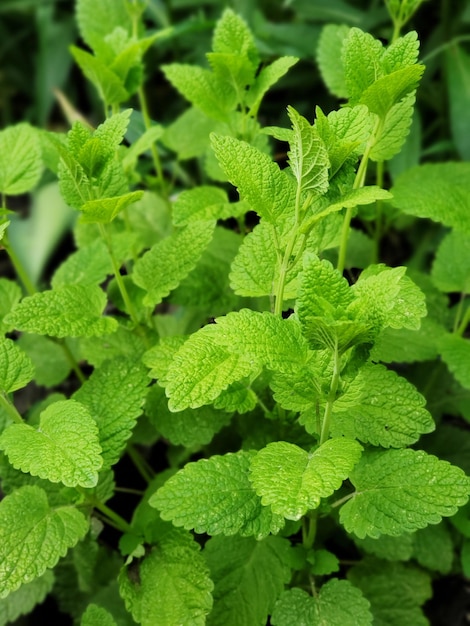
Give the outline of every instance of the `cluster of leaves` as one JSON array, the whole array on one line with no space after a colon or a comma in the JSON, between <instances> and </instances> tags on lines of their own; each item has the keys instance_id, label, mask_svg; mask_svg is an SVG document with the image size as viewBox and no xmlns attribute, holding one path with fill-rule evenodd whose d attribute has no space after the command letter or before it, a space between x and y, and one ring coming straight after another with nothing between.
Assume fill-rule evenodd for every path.
<instances>
[{"instance_id":1,"label":"cluster of leaves","mask_svg":"<svg viewBox=\"0 0 470 626\"><path fill-rule=\"evenodd\" d=\"M77 22L90 52L74 47L72 55L101 98L107 119L95 129L77 120L66 135L19 124L0 132L1 237L19 281L0 278L0 474L3 498L0 504L0 623L7 623L53 594L61 609L83 626L230 624L239 626L309 624L427 624L421 605L431 596L431 576L470 569L469 468L438 438L421 445L420 437L433 432L443 410L466 417L470 386L470 349L465 334L470 318L468 302L469 173L467 163L428 163L397 176L390 192L384 189L386 163L400 152L409 135L417 89L423 74L417 33L399 33L421 2L386 2L395 28L389 47L357 27L328 24L319 37L317 56L324 82L344 106L327 114L317 106L313 125L291 105L288 109L289 127L263 127L257 115L265 94L298 62L291 54L265 64L252 33L242 17L227 8L215 26L207 67L175 62L161 67L165 77L192 106L166 127L151 123L142 85L144 52L167 34L146 35L142 19L145 3L128 0L101 2L97 16L94 0L77 0ZM33 190L46 167L56 176L62 200L78 214L73 230L76 248L55 270L49 284L39 289L17 253L7 199ZM380 244L395 222L426 217L449 228L438 248L430 274L380 263ZM116 469L131 460L147 484L131 516L122 517L108 503L119 490ZM183 188L167 175L169 152L178 163L197 158L204 172L204 184ZM433 415L425 404L434 379L418 377L430 364L452 392ZM32 380L47 392L21 416L14 402ZM122 106L135 93L141 104L143 129L136 138L131 131L133 113ZM287 144L287 165L282 170L270 154L270 137ZM156 473L151 459L157 443L167 446L167 468ZM103 525L120 530L119 546L110 550ZM376 184L367 184L371 164L376 170ZM453 310L447 294L462 294ZM403 370L386 364L413 365L410 376ZM442 431L454 443L458 430Z\"/></svg>"}]
</instances>

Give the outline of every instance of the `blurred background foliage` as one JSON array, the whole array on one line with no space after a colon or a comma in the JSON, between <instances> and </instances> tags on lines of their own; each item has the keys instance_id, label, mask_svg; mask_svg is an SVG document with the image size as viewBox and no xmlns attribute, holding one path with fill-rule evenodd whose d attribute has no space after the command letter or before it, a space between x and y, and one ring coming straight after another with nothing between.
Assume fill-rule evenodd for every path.
<instances>
[{"instance_id":1,"label":"blurred background foliage","mask_svg":"<svg viewBox=\"0 0 470 626\"><path fill-rule=\"evenodd\" d=\"M245 18L254 34L265 61L281 55L297 55L301 60L269 95L261 109L261 123L287 125L285 109L288 103L312 120L316 104L327 111L338 106L322 84L315 60L316 44L324 23L341 23L362 28L387 42L391 38L393 28L384 0L226 0L148 0L145 19L149 33L170 28L168 36L156 42L146 56L146 88L153 118L164 125L170 123L187 105L166 82L158 68L163 63L205 63L205 54L209 49L214 24L224 8L230 6ZM74 19L74 0L3 0L0 4L0 127L25 120L39 126L57 129L68 128L55 94L57 89L94 124L102 120L102 108L93 89L74 64L68 47L72 44L82 45ZM427 67L418 95L418 113L408 145L401 157L404 168L424 158L435 160L470 159L470 0L426 0L404 29L417 29L421 42L421 59Z\"/></svg>"}]
</instances>

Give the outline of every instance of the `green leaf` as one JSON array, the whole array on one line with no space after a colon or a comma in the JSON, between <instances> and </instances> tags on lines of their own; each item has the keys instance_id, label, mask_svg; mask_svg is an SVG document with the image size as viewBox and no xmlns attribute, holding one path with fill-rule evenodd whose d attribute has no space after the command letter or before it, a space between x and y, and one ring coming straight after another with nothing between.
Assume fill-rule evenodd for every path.
<instances>
[{"instance_id":1,"label":"green leaf","mask_svg":"<svg viewBox=\"0 0 470 626\"><path fill-rule=\"evenodd\" d=\"M438 347L440 338L446 333L445 327L439 324L432 319L424 317L419 330L399 329L386 328L375 341L374 346L371 352L371 358L375 361L381 361L387 363L412 363L418 361L434 360L438 355L439 351Z\"/></svg>"},{"instance_id":2,"label":"green leaf","mask_svg":"<svg viewBox=\"0 0 470 626\"><path fill-rule=\"evenodd\" d=\"M258 452L251 462L250 479L257 494L261 497L261 501L264 506L271 506L273 512L292 520L298 520L309 510L317 508L322 499L333 494L347 477L361 456L362 448L356 441L345 439L333 439L325 442L320 447L309 453L296 445L285 442L273 442Z\"/></svg>"},{"instance_id":3,"label":"green leaf","mask_svg":"<svg viewBox=\"0 0 470 626\"><path fill-rule=\"evenodd\" d=\"M414 106L416 98L415 92L411 92L400 101L392 107L386 115L381 131L370 151L370 158L375 161L380 162L389 160L399 153L406 139L410 132L411 125L413 120Z\"/></svg>"},{"instance_id":4,"label":"green leaf","mask_svg":"<svg viewBox=\"0 0 470 626\"><path fill-rule=\"evenodd\" d=\"M167 380L167 394L169 398L169 407L171 411L180 411L189 407L196 408L212 402L231 384L248 376L253 370L253 365L247 357L243 355L233 354L216 343L214 335L215 325L208 325L192 335L185 343L177 353L168 371Z\"/></svg>"},{"instance_id":5,"label":"green leaf","mask_svg":"<svg viewBox=\"0 0 470 626\"><path fill-rule=\"evenodd\" d=\"M3 319L20 300L22 296L21 289L17 283L11 280L4 278L0 278L0 333L9 332L13 328L12 327L4 323Z\"/></svg>"},{"instance_id":6,"label":"green leaf","mask_svg":"<svg viewBox=\"0 0 470 626\"><path fill-rule=\"evenodd\" d=\"M470 289L470 238L468 234L463 233L456 231L451 231L444 238L439 246L434 261L431 274L433 282L442 292L454 292L469 293Z\"/></svg>"},{"instance_id":7,"label":"green leaf","mask_svg":"<svg viewBox=\"0 0 470 626\"><path fill-rule=\"evenodd\" d=\"M168 408L168 403L163 388L154 385L148 393L145 408L145 412L151 422L159 433L174 445L182 445L188 448L193 448L207 445L213 439L214 435L230 422L232 414L224 411L217 410L210 406L193 409L187 409L177 413L171 413Z\"/></svg>"},{"instance_id":8,"label":"green leaf","mask_svg":"<svg viewBox=\"0 0 470 626\"><path fill-rule=\"evenodd\" d=\"M120 357L104 362L99 368L95 369L90 377L74 395L74 399L86 406L97 422L104 463L103 468L109 467L117 461L122 453L135 425L137 417L141 415L149 381L145 367L131 358Z\"/></svg>"},{"instance_id":9,"label":"green leaf","mask_svg":"<svg viewBox=\"0 0 470 626\"><path fill-rule=\"evenodd\" d=\"M183 526L186 530L193 529L198 533L250 536L260 539L271 533L276 534L285 523L282 517L272 512L271 508L263 506L250 483L248 473L253 452L241 451L235 454L230 453L223 456L215 456L188 464L167 481L149 500L149 504L159 509L162 519L172 521L175 526Z\"/></svg>"},{"instance_id":10,"label":"green leaf","mask_svg":"<svg viewBox=\"0 0 470 626\"><path fill-rule=\"evenodd\" d=\"M123 81L110 69L106 62L95 57L89 53L74 46L70 46L70 51L75 61L82 71L86 78L91 81L97 90L100 97L107 106L117 106L129 99L130 95L123 85Z\"/></svg>"},{"instance_id":11,"label":"green leaf","mask_svg":"<svg viewBox=\"0 0 470 626\"><path fill-rule=\"evenodd\" d=\"M132 359L140 358L144 353L146 349L143 338L136 334L130 329L124 326L119 326L116 332L97 338L84 338L80 339L80 353L85 360L92 365L99 368L106 360L114 359L118 357L126 357Z\"/></svg>"},{"instance_id":12,"label":"green leaf","mask_svg":"<svg viewBox=\"0 0 470 626\"><path fill-rule=\"evenodd\" d=\"M212 146L220 165L230 182L237 187L241 197L248 202L251 208L270 223L275 225L283 216L287 212L293 208L295 203L295 188L294 181L283 172L278 167L267 154L263 153L253 146L229 136L223 136L212 134L211 138Z\"/></svg>"},{"instance_id":13,"label":"green leaf","mask_svg":"<svg viewBox=\"0 0 470 626\"><path fill-rule=\"evenodd\" d=\"M23 334L18 340L18 344L30 358L33 364L35 372L34 377L36 384L48 387L53 387L59 384L68 377L72 367L62 346L46 337L38 335Z\"/></svg>"},{"instance_id":14,"label":"green leaf","mask_svg":"<svg viewBox=\"0 0 470 626\"><path fill-rule=\"evenodd\" d=\"M68 487L82 486L89 489L97 485L98 479L98 471L103 464L96 423L86 408L74 400L67 400L54 403L41 413L38 429L27 424L10 424L0 437L0 448L4 451L13 467L27 473L55 482L61 482Z\"/></svg>"},{"instance_id":15,"label":"green leaf","mask_svg":"<svg viewBox=\"0 0 470 626\"><path fill-rule=\"evenodd\" d=\"M20 123L0 131L0 192L4 195L20 195L33 189L39 181L43 170L41 148L37 131L27 123Z\"/></svg>"},{"instance_id":16,"label":"green leaf","mask_svg":"<svg viewBox=\"0 0 470 626\"><path fill-rule=\"evenodd\" d=\"M439 343L442 359L447 365L449 369L459 383L467 389L470 389L470 342L466 339L454 334L447 334L440 339Z\"/></svg>"},{"instance_id":17,"label":"green leaf","mask_svg":"<svg viewBox=\"0 0 470 626\"><path fill-rule=\"evenodd\" d=\"M281 371L287 371L305 362L307 355L307 345L301 334L300 327L295 320L285 320L266 312L260 313L246 309L215 319L216 324L210 324L191 336L176 355L168 373L167 395L170 399L169 404L170 410L182 410L188 407L195 408L212 402L232 383L260 370L263 365L270 369Z\"/></svg>"},{"instance_id":18,"label":"green leaf","mask_svg":"<svg viewBox=\"0 0 470 626\"><path fill-rule=\"evenodd\" d=\"M213 585L204 559L200 552L200 546L189 533L165 524L160 534L157 545L151 548L143 559L130 562L122 569L119 578L120 594L124 599L126 607L136 621L143 626L173 626L177 624L183 626L204 626L206 618L212 607L212 595Z\"/></svg>"},{"instance_id":19,"label":"green leaf","mask_svg":"<svg viewBox=\"0 0 470 626\"><path fill-rule=\"evenodd\" d=\"M363 32L358 28L354 27L349 30L342 47L341 56L344 68L345 83L349 98L349 103L353 105L359 103L362 95L382 74L381 65L381 60L384 50L381 42L368 33ZM338 62L337 56L334 61Z\"/></svg>"},{"instance_id":20,"label":"green leaf","mask_svg":"<svg viewBox=\"0 0 470 626\"><path fill-rule=\"evenodd\" d=\"M237 96L235 91L229 83L219 79L210 71L197 66L174 63L170 65L164 65L160 68L169 82L190 102L210 118L223 122L228 121L230 111L235 109L237 102Z\"/></svg>"},{"instance_id":21,"label":"green leaf","mask_svg":"<svg viewBox=\"0 0 470 626\"><path fill-rule=\"evenodd\" d=\"M451 534L444 523L427 527L416 532L413 536L414 540L413 555L420 565L428 569L436 571L444 575L450 573L454 558L454 547Z\"/></svg>"},{"instance_id":22,"label":"green leaf","mask_svg":"<svg viewBox=\"0 0 470 626\"><path fill-rule=\"evenodd\" d=\"M328 169L330 165L326 148L316 129L292 107L288 107L288 113L293 129L293 135L290 142L289 163L292 172L297 181L298 188L304 192L314 192L318 194L324 194L328 189Z\"/></svg>"},{"instance_id":23,"label":"green leaf","mask_svg":"<svg viewBox=\"0 0 470 626\"><path fill-rule=\"evenodd\" d=\"M462 46L455 42L446 49L446 72L448 99L450 110L450 124L453 141L462 160L470 161L470 148L469 133L470 129L467 116L468 108L470 104L470 57Z\"/></svg>"},{"instance_id":24,"label":"green leaf","mask_svg":"<svg viewBox=\"0 0 470 626\"><path fill-rule=\"evenodd\" d=\"M390 74L404 68L414 65L418 61L419 49L419 41L416 31L411 31L395 40L385 51L382 58L382 65L386 74Z\"/></svg>"},{"instance_id":25,"label":"green leaf","mask_svg":"<svg viewBox=\"0 0 470 626\"><path fill-rule=\"evenodd\" d=\"M127 150L122 160L123 169L131 171L135 168L139 156L152 149L152 148L157 141L163 137L165 131L163 127L159 125L154 125L144 131L131 145Z\"/></svg>"},{"instance_id":26,"label":"green leaf","mask_svg":"<svg viewBox=\"0 0 470 626\"><path fill-rule=\"evenodd\" d=\"M225 9L214 30L212 44L212 48L215 53L232 53L244 56L251 62L254 72L257 68L259 63L259 57L257 49L252 33L244 20L231 9Z\"/></svg>"},{"instance_id":27,"label":"green leaf","mask_svg":"<svg viewBox=\"0 0 470 626\"><path fill-rule=\"evenodd\" d=\"M228 202L227 193L218 187L208 186L200 186L192 189L182 191L178 196L173 206L173 222L175 226L180 227L184 226L193 221L220 219L225 206Z\"/></svg>"},{"instance_id":28,"label":"green leaf","mask_svg":"<svg viewBox=\"0 0 470 626\"><path fill-rule=\"evenodd\" d=\"M367 600L357 588L347 581L333 578L321 587L318 594L314 597L310 596L306 591L295 587L283 592L276 604L271 619L272 626L290 626L294 623L299 625L303 624L311 626L332 626L338 624L345 626L370 626L372 622L372 615L369 609L370 605Z\"/></svg>"},{"instance_id":29,"label":"green leaf","mask_svg":"<svg viewBox=\"0 0 470 626\"><path fill-rule=\"evenodd\" d=\"M91 0L78 0L76 8L76 16L81 36L86 43L96 52L103 50L105 37L117 27L125 28L129 34L132 30L132 22L129 14L126 9L126 5L125 0L103 0L98 6Z\"/></svg>"},{"instance_id":30,"label":"green leaf","mask_svg":"<svg viewBox=\"0 0 470 626\"><path fill-rule=\"evenodd\" d=\"M268 296L276 292L279 279L278 262L275 243L276 239L273 226L267 222L261 221L249 234L245 236L231 267L230 280L230 285L237 295L252 297ZM285 299L294 299L297 293L297 284L296 277L300 269L298 265L295 271L288 271L284 292Z\"/></svg>"},{"instance_id":31,"label":"green leaf","mask_svg":"<svg viewBox=\"0 0 470 626\"><path fill-rule=\"evenodd\" d=\"M323 80L331 93L339 98L348 98L349 92L346 83L343 64L337 61L341 58L341 53L344 42L349 34L350 28L345 25L329 24L323 27L318 44L317 51L317 60Z\"/></svg>"},{"instance_id":32,"label":"green leaf","mask_svg":"<svg viewBox=\"0 0 470 626\"><path fill-rule=\"evenodd\" d=\"M225 132L226 128L225 124L207 117L202 111L197 108L190 107L184 112L171 124L165 129L165 133L162 140L165 145L178 154L179 161L203 155L209 147L210 143L210 136L211 132ZM191 135L191 143L186 139Z\"/></svg>"},{"instance_id":33,"label":"green leaf","mask_svg":"<svg viewBox=\"0 0 470 626\"><path fill-rule=\"evenodd\" d=\"M334 403L332 432L336 437L341 435L359 440L376 446L402 448L416 442L421 434L432 432L436 428L432 416L424 407L426 400L412 384L392 371L381 365L366 364L360 370L358 374L347 387L343 395Z\"/></svg>"},{"instance_id":34,"label":"green leaf","mask_svg":"<svg viewBox=\"0 0 470 626\"><path fill-rule=\"evenodd\" d=\"M9 594L6 598L0 599L0 626L6 626L13 623L22 615L30 614L37 604L41 604L52 589L54 582L54 576L51 570L47 570L41 577L37 578L31 582L23 585L15 591Z\"/></svg>"},{"instance_id":35,"label":"green leaf","mask_svg":"<svg viewBox=\"0 0 470 626\"><path fill-rule=\"evenodd\" d=\"M438 524L443 516L451 516L467 502L470 491L470 481L461 469L451 465L419 450L403 449L365 453L349 477L356 490L355 495L340 509L340 520L348 532L353 532L362 539L367 535L376 538L383 534L396 536L422 528L430 524Z\"/></svg>"},{"instance_id":36,"label":"green leaf","mask_svg":"<svg viewBox=\"0 0 470 626\"><path fill-rule=\"evenodd\" d=\"M48 503L46 493L37 486L25 486L4 497L0 504L0 597L5 597L23 585L44 574L46 570L55 566L61 557L86 534L89 524L84 515L72 506L67 505L52 508Z\"/></svg>"},{"instance_id":37,"label":"green leaf","mask_svg":"<svg viewBox=\"0 0 470 626\"><path fill-rule=\"evenodd\" d=\"M331 376L327 369L331 361L331 354L329 350L315 350L310 353L307 362L298 368L286 374L275 372L270 381L270 386L274 393L274 400L287 410L304 411L309 409L318 402L322 396L320 381L327 379Z\"/></svg>"},{"instance_id":38,"label":"green leaf","mask_svg":"<svg viewBox=\"0 0 470 626\"><path fill-rule=\"evenodd\" d=\"M355 295L358 299L349 309L352 311L377 329L388 327L396 329L405 328L416 330L420 328L421 320L427 313L425 297L421 290L417 287L409 277L405 276L406 268L402 267L388 268L382 264L369 266L361 275L358 281L352 288Z\"/></svg>"},{"instance_id":39,"label":"green leaf","mask_svg":"<svg viewBox=\"0 0 470 626\"><path fill-rule=\"evenodd\" d=\"M370 602L375 626L430 626L420 607L432 596L431 580L428 574L417 568L399 563L389 563L372 559L353 566L348 573L348 577L355 586L359 588Z\"/></svg>"},{"instance_id":40,"label":"green leaf","mask_svg":"<svg viewBox=\"0 0 470 626\"><path fill-rule=\"evenodd\" d=\"M83 614L81 619L80 626L117 626L116 622L110 613L105 609L101 607L96 604L89 604L86 610Z\"/></svg>"},{"instance_id":41,"label":"green leaf","mask_svg":"<svg viewBox=\"0 0 470 626\"><path fill-rule=\"evenodd\" d=\"M454 228L460 232L470 233L470 163L435 163L422 165L406 172L398 177L391 191L394 197L393 204L406 213L417 217L428 218Z\"/></svg>"},{"instance_id":42,"label":"green leaf","mask_svg":"<svg viewBox=\"0 0 470 626\"><path fill-rule=\"evenodd\" d=\"M89 200L83 204L80 208L83 215L82 218L83 223L109 223L122 211L143 197L143 191L136 191L115 197L93 200Z\"/></svg>"},{"instance_id":43,"label":"green leaf","mask_svg":"<svg viewBox=\"0 0 470 626\"><path fill-rule=\"evenodd\" d=\"M191 222L184 228L157 243L136 262L132 276L134 283L148 292L143 301L146 306L154 306L162 301L196 265L202 253L212 239L215 222L211 220Z\"/></svg>"},{"instance_id":44,"label":"green leaf","mask_svg":"<svg viewBox=\"0 0 470 626\"><path fill-rule=\"evenodd\" d=\"M275 603L291 576L289 557L290 544L286 539L278 537L268 537L261 542L236 536L228 538L211 538L205 545L204 554L215 584L214 593L214 607L207 621L208 626L251 626L265 624L269 615L272 611Z\"/></svg>"},{"instance_id":45,"label":"green leaf","mask_svg":"<svg viewBox=\"0 0 470 626\"><path fill-rule=\"evenodd\" d=\"M100 288L93 286L72 285L38 293L23 299L5 318L6 323L11 324L17 329L27 332L58 337L100 336L114 331L118 323L113 319L100 316L107 303L105 294Z\"/></svg>"},{"instance_id":46,"label":"green leaf","mask_svg":"<svg viewBox=\"0 0 470 626\"><path fill-rule=\"evenodd\" d=\"M262 68L250 88L246 98L246 102L250 109L250 114L254 117L257 115L259 108L264 97L268 90L282 78L289 70L293 66L297 63L299 59L293 56L284 56L277 59L270 64Z\"/></svg>"},{"instance_id":47,"label":"green leaf","mask_svg":"<svg viewBox=\"0 0 470 626\"><path fill-rule=\"evenodd\" d=\"M97 285L102 283L113 272L112 263L106 245L102 239L97 239L68 256L66 260L58 267L53 276L51 282L53 289L57 289L63 286L74 284L91 285Z\"/></svg>"},{"instance_id":48,"label":"green leaf","mask_svg":"<svg viewBox=\"0 0 470 626\"><path fill-rule=\"evenodd\" d=\"M4 393L10 393L24 387L34 378L35 372L33 363L27 354L12 340L4 337L0 337L0 390Z\"/></svg>"},{"instance_id":49,"label":"green leaf","mask_svg":"<svg viewBox=\"0 0 470 626\"><path fill-rule=\"evenodd\" d=\"M404 67L388 75L379 78L365 90L361 97L359 102L366 105L372 113L377 114L380 118L385 119L392 107L402 101L409 93L414 91L417 87L425 68L423 65L413 65L408 67Z\"/></svg>"}]
</instances>

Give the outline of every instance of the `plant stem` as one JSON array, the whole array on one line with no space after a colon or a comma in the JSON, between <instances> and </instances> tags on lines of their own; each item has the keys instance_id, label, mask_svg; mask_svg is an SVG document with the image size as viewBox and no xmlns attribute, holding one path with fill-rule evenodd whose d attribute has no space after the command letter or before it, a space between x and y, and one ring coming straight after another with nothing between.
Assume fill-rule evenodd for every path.
<instances>
[{"instance_id":1,"label":"plant stem","mask_svg":"<svg viewBox=\"0 0 470 626\"><path fill-rule=\"evenodd\" d=\"M17 275L21 281L26 291L30 296L35 294L37 290L28 275L19 258L9 242L6 231L2 240L2 244L8 254Z\"/></svg>"},{"instance_id":2,"label":"plant stem","mask_svg":"<svg viewBox=\"0 0 470 626\"><path fill-rule=\"evenodd\" d=\"M382 200L376 200L376 216L374 236L373 258L372 263L378 263L379 259L380 244L383 232ZM384 178L384 161L377 162L376 183L378 187L383 188Z\"/></svg>"},{"instance_id":3,"label":"plant stem","mask_svg":"<svg viewBox=\"0 0 470 626\"><path fill-rule=\"evenodd\" d=\"M83 384L87 380L81 369L65 340L57 339L56 342L61 346L68 361L72 369L76 375L79 381Z\"/></svg>"},{"instance_id":4,"label":"plant stem","mask_svg":"<svg viewBox=\"0 0 470 626\"><path fill-rule=\"evenodd\" d=\"M5 411L12 420L14 422L19 424L23 424L23 419L15 407L4 393L0 392L0 405Z\"/></svg>"},{"instance_id":5,"label":"plant stem","mask_svg":"<svg viewBox=\"0 0 470 626\"><path fill-rule=\"evenodd\" d=\"M146 95L142 84L138 90L138 97L145 127L148 130L153 125L149 114ZM154 168L161 185L162 192L166 195L165 184L161 162L159 155L154 143L152 143L151 150Z\"/></svg>"},{"instance_id":6,"label":"plant stem","mask_svg":"<svg viewBox=\"0 0 470 626\"><path fill-rule=\"evenodd\" d=\"M353 492L339 499L330 505L333 508L335 508L354 497L356 494L356 492Z\"/></svg>"},{"instance_id":7,"label":"plant stem","mask_svg":"<svg viewBox=\"0 0 470 626\"><path fill-rule=\"evenodd\" d=\"M317 519L316 514L312 513L304 517L302 521L302 542L304 547L308 550L312 548L314 543L317 527Z\"/></svg>"},{"instance_id":8,"label":"plant stem","mask_svg":"<svg viewBox=\"0 0 470 626\"><path fill-rule=\"evenodd\" d=\"M456 330L454 331L456 335L462 337L470 321L470 306L466 311L460 324Z\"/></svg>"},{"instance_id":9,"label":"plant stem","mask_svg":"<svg viewBox=\"0 0 470 626\"><path fill-rule=\"evenodd\" d=\"M110 238L104 224L100 223L98 225L102 237L106 245L112 262L114 275L120 292L124 302L126 309L135 325L138 326L139 322L136 311L127 291L126 287L120 272L120 267L113 252L112 245Z\"/></svg>"},{"instance_id":10,"label":"plant stem","mask_svg":"<svg viewBox=\"0 0 470 626\"><path fill-rule=\"evenodd\" d=\"M333 374L324 413L320 439L320 445L322 445L329 437L330 424L333 406L336 396L340 378L340 358L337 341L336 341L333 354Z\"/></svg>"},{"instance_id":11,"label":"plant stem","mask_svg":"<svg viewBox=\"0 0 470 626\"><path fill-rule=\"evenodd\" d=\"M127 453L144 480L149 484L152 480L154 475L152 470L148 464L137 451L132 444L127 444Z\"/></svg>"},{"instance_id":12,"label":"plant stem","mask_svg":"<svg viewBox=\"0 0 470 626\"><path fill-rule=\"evenodd\" d=\"M123 518L103 503L97 500L92 500L92 504L95 508L106 516L114 523L115 527L123 532L127 532L132 533L133 531L132 526Z\"/></svg>"}]
</instances>

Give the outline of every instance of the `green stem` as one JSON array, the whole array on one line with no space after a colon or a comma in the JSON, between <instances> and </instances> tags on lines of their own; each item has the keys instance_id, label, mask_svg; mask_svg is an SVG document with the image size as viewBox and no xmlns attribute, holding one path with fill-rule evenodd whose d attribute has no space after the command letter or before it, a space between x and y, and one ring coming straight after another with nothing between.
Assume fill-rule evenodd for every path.
<instances>
[{"instance_id":1,"label":"green stem","mask_svg":"<svg viewBox=\"0 0 470 626\"><path fill-rule=\"evenodd\" d=\"M110 238L104 224L100 223L98 225L102 237L107 247L113 267L113 270L119 290L123 299L126 309L135 325L138 326L139 322L136 311L127 291L126 287L120 272L120 267L113 252L112 245Z\"/></svg>"},{"instance_id":2,"label":"green stem","mask_svg":"<svg viewBox=\"0 0 470 626\"><path fill-rule=\"evenodd\" d=\"M30 279L23 266L19 258L9 242L7 233L5 233L2 240L2 244L8 254L17 275L21 281L26 291L30 296L36 293L36 288Z\"/></svg>"},{"instance_id":3,"label":"green stem","mask_svg":"<svg viewBox=\"0 0 470 626\"><path fill-rule=\"evenodd\" d=\"M127 452L130 458L134 464L136 468L146 482L149 483L153 480L154 475L152 470L148 464L137 451L133 445L129 444L127 446Z\"/></svg>"},{"instance_id":4,"label":"green stem","mask_svg":"<svg viewBox=\"0 0 470 626\"><path fill-rule=\"evenodd\" d=\"M143 85L141 85L138 90L138 97L145 127L148 130L153 125L149 114L147 102ZM163 193L166 194L165 184L161 162L158 152L154 143L152 143L151 150L154 167L155 171L160 182L161 188Z\"/></svg>"},{"instance_id":5,"label":"green stem","mask_svg":"<svg viewBox=\"0 0 470 626\"><path fill-rule=\"evenodd\" d=\"M305 516L302 521L302 542L304 547L308 550L312 548L314 543L317 527L317 519L316 515L312 513L312 514Z\"/></svg>"},{"instance_id":6,"label":"green stem","mask_svg":"<svg viewBox=\"0 0 470 626\"><path fill-rule=\"evenodd\" d=\"M56 341L58 345L60 345L72 369L76 375L79 381L83 384L87 380L81 369L65 340L58 339L54 341Z\"/></svg>"},{"instance_id":7,"label":"green stem","mask_svg":"<svg viewBox=\"0 0 470 626\"><path fill-rule=\"evenodd\" d=\"M354 190L358 189L364 186L370 153L381 131L383 124L383 120L378 118L373 132L366 147L365 151L358 169L356 175L352 189ZM342 226L338 260L337 268L340 273L343 273L345 266L348 241L350 228L350 224L352 219L353 213L356 207L351 207L347 209Z\"/></svg>"},{"instance_id":8,"label":"green stem","mask_svg":"<svg viewBox=\"0 0 470 626\"><path fill-rule=\"evenodd\" d=\"M356 495L356 492L353 492L339 499L330 505L333 508L335 508L341 505L345 502L346 502L352 498Z\"/></svg>"},{"instance_id":9,"label":"green stem","mask_svg":"<svg viewBox=\"0 0 470 626\"><path fill-rule=\"evenodd\" d=\"M382 204L382 200L376 200L376 222L374 234L373 263L378 263L379 259L380 244L383 234L383 225ZM384 161L377 162L376 183L378 187L383 188L384 178Z\"/></svg>"},{"instance_id":10,"label":"green stem","mask_svg":"<svg viewBox=\"0 0 470 626\"><path fill-rule=\"evenodd\" d=\"M337 341L336 341L333 354L333 373L324 413L320 439L320 445L326 442L329 436L330 424L333 406L336 396L340 378L340 356Z\"/></svg>"},{"instance_id":11,"label":"green stem","mask_svg":"<svg viewBox=\"0 0 470 626\"><path fill-rule=\"evenodd\" d=\"M103 503L97 500L92 499L92 506L109 518L114 524L116 528L124 532L132 533L133 531L132 526L123 518Z\"/></svg>"},{"instance_id":12,"label":"green stem","mask_svg":"<svg viewBox=\"0 0 470 626\"><path fill-rule=\"evenodd\" d=\"M460 324L456 330L454 331L456 335L462 337L467 327L470 322L470 306L466 311Z\"/></svg>"},{"instance_id":13,"label":"green stem","mask_svg":"<svg viewBox=\"0 0 470 626\"><path fill-rule=\"evenodd\" d=\"M7 397L4 393L0 392L0 405L5 411L14 423L22 424L23 420L16 408Z\"/></svg>"}]
</instances>

